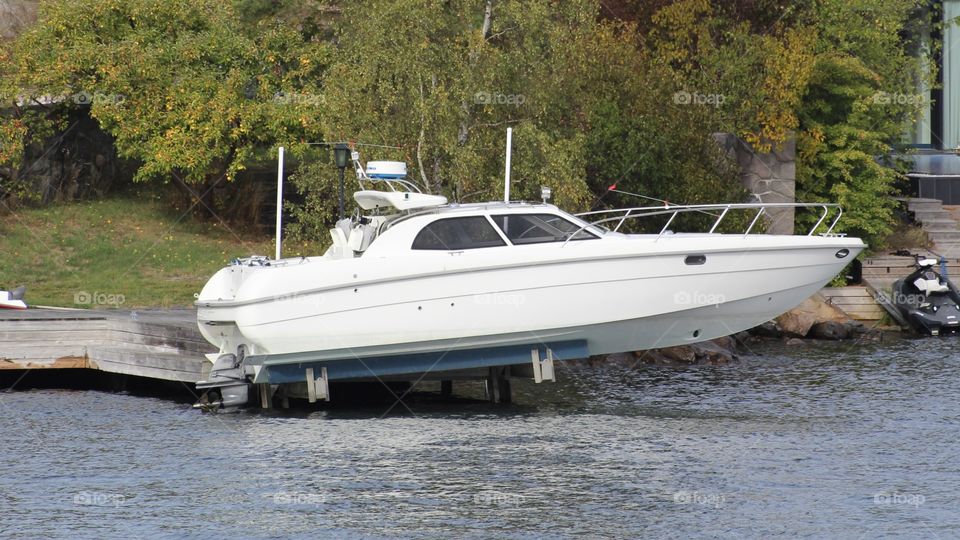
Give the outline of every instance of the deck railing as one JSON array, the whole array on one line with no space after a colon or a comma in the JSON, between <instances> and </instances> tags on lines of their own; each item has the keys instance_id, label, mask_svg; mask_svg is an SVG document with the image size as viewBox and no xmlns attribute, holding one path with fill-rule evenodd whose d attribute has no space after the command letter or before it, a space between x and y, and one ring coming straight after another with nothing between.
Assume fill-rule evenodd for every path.
<instances>
[{"instance_id":1,"label":"deck railing","mask_svg":"<svg viewBox=\"0 0 960 540\"><path fill-rule=\"evenodd\" d=\"M843 212L839 204L833 203L738 203L736 204L668 205L592 211L575 215L588 223L569 236L564 244L587 228L600 226L605 223L618 222L612 231L617 233L627 219L649 218L653 216L670 215L656 238L657 242L668 232L670 226L678 215L688 213L703 213L716 218L708 232L714 233L731 210L757 210L743 234L745 238L752 230L763 214L770 208L818 209L822 211L817 222L806 235L812 237L832 212L836 214L826 231L819 234L826 236L841 236L833 231ZM600 216L609 216L595 219Z\"/></svg>"}]
</instances>

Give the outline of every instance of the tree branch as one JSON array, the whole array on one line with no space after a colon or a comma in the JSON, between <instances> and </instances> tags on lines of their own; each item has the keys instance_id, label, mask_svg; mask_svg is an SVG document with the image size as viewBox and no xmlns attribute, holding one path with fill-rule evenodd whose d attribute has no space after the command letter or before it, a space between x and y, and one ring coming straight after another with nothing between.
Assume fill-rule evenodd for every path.
<instances>
[{"instance_id":1,"label":"tree branch","mask_svg":"<svg viewBox=\"0 0 960 540\"><path fill-rule=\"evenodd\" d=\"M424 112L424 100L422 78L419 81L420 107L420 116L421 118L419 136L416 148L416 155L418 166L423 183L425 189L430 190L430 186L426 176L423 164L421 149L425 141L425 130L424 125L425 121Z\"/></svg>"},{"instance_id":2,"label":"tree branch","mask_svg":"<svg viewBox=\"0 0 960 540\"><path fill-rule=\"evenodd\" d=\"M486 40L488 37L490 32L492 19L492 10L493 0L487 0L486 3L483 23L481 29L481 34L483 39Z\"/></svg>"}]
</instances>

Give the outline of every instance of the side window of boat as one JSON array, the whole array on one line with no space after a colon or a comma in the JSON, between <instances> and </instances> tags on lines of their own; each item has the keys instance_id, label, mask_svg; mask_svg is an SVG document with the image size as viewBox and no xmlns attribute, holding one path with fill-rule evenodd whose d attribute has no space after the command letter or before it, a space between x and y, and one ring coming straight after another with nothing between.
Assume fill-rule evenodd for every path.
<instances>
[{"instance_id":1,"label":"side window of boat","mask_svg":"<svg viewBox=\"0 0 960 540\"><path fill-rule=\"evenodd\" d=\"M580 226L559 216L551 214L506 214L493 216L494 221L513 244L527 244L565 241L573 234L572 240L585 240L598 238L595 235L585 230L581 230Z\"/></svg>"},{"instance_id":2,"label":"side window of boat","mask_svg":"<svg viewBox=\"0 0 960 540\"><path fill-rule=\"evenodd\" d=\"M441 219L430 223L420 231L413 242L412 249L419 250L460 250L502 246L506 245L484 216L473 216L465 217Z\"/></svg>"}]
</instances>

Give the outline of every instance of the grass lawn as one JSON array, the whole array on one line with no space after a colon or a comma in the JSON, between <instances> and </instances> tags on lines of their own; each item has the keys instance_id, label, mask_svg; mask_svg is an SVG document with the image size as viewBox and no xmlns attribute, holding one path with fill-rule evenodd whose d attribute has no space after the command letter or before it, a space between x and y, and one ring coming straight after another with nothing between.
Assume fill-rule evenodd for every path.
<instances>
[{"instance_id":1,"label":"grass lawn","mask_svg":"<svg viewBox=\"0 0 960 540\"><path fill-rule=\"evenodd\" d=\"M21 210L0 217L0 252L4 256L0 271L0 289L10 289L22 284L27 286L27 304L103 309L116 308L191 306L197 293L212 274L235 257L257 254L273 256L273 239L261 233L242 232L221 223L198 223L191 216L172 211L148 196L140 198L126 197ZM299 254L297 247L285 245L285 255Z\"/></svg>"}]
</instances>

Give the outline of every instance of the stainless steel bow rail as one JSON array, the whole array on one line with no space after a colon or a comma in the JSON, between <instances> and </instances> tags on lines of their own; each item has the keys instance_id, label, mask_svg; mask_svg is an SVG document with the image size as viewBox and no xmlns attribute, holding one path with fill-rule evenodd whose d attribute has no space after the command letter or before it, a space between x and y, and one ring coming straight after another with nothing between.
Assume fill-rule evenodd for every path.
<instances>
[{"instance_id":1,"label":"stainless steel bow rail","mask_svg":"<svg viewBox=\"0 0 960 540\"><path fill-rule=\"evenodd\" d=\"M711 234L715 232L723 220L731 210L757 210L747 229L743 233L744 238L748 235L762 216L768 209L783 208L797 208L802 209L817 208L822 210L820 218L806 235L812 236L834 210L836 214L826 231L820 234L824 236L843 236L832 232L843 213L839 204L833 203L738 203L736 204L666 205L603 210L581 213L575 215L588 223L566 238L564 245L586 228L600 226L605 223L618 222L612 231L617 232L627 219L649 218L653 216L666 215L670 216L658 234L657 241L669 232L669 227L678 215L688 213L701 213L717 217L707 233ZM596 216L601 218L590 221Z\"/></svg>"}]
</instances>

